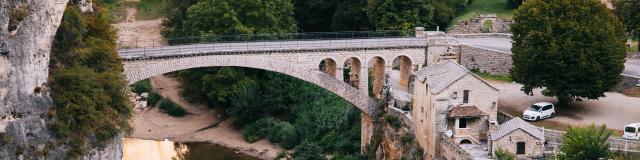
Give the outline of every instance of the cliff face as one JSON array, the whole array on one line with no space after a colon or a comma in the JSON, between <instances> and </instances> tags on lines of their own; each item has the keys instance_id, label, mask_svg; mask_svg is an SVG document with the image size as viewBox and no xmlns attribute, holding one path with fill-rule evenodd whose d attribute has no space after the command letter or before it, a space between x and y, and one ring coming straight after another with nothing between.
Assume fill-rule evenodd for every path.
<instances>
[{"instance_id":1,"label":"cliff face","mask_svg":"<svg viewBox=\"0 0 640 160\"><path fill-rule=\"evenodd\" d=\"M34 159L38 158L51 159L65 158L66 147L60 145L61 143L56 140L46 126L47 114L52 102L46 86L51 45L67 4L69 0L0 0L0 159ZM108 146L101 151L92 151L93 155L87 155L84 159L92 159L102 157L108 159L118 159L119 151L114 149L119 146L120 141L114 140L114 144Z\"/></svg>"}]
</instances>

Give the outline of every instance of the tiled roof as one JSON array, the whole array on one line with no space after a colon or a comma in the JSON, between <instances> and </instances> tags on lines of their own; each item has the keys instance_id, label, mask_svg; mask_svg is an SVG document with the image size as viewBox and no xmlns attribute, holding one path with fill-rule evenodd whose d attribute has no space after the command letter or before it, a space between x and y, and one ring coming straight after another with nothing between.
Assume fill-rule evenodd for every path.
<instances>
[{"instance_id":1,"label":"tiled roof","mask_svg":"<svg viewBox=\"0 0 640 160\"><path fill-rule=\"evenodd\" d=\"M521 129L534 137L538 138L540 140L544 140L544 133L541 129L526 122L517 117L498 126L496 131L494 131L491 135L491 140L496 140L501 138L505 136L518 129Z\"/></svg>"},{"instance_id":2,"label":"tiled roof","mask_svg":"<svg viewBox=\"0 0 640 160\"><path fill-rule=\"evenodd\" d=\"M456 81L463 77L470 71L452 61L449 60L442 64L436 64L430 65L421 70L418 74L418 78L422 79L426 79L427 84L432 93L436 93L436 94L440 92L452 84Z\"/></svg>"},{"instance_id":3,"label":"tiled roof","mask_svg":"<svg viewBox=\"0 0 640 160\"><path fill-rule=\"evenodd\" d=\"M458 106L451 108L449 112L448 117L474 117L487 116L488 114L482 111L478 108L475 106Z\"/></svg>"}]
</instances>

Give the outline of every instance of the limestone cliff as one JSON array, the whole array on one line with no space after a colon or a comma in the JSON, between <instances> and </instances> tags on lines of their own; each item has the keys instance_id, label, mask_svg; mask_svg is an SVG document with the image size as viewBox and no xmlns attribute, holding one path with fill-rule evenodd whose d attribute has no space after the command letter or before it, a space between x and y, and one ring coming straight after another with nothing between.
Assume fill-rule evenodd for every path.
<instances>
[{"instance_id":1,"label":"limestone cliff","mask_svg":"<svg viewBox=\"0 0 640 160\"><path fill-rule=\"evenodd\" d=\"M46 87L48 73L50 50L54 36L59 25L68 0L0 0L0 138L0 159L64 159L66 147L56 140L46 126L47 114L52 102ZM119 159L120 151L116 149L121 141L115 139L113 144L109 145L104 149L91 151L92 155L86 155L84 159ZM76 3L85 3L92 1L87 0Z\"/></svg>"}]
</instances>

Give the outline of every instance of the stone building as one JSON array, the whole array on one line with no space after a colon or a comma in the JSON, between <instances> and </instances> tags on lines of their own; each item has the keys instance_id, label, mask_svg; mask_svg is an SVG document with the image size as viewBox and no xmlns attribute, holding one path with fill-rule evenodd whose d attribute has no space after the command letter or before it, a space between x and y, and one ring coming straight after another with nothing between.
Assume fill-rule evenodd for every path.
<instances>
[{"instance_id":1,"label":"stone building","mask_svg":"<svg viewBox=\"0 0 640 160\"><path fill-rule=\"evenodd\" d=\"M490 138L491 140L489 145L491 149L491 153L495 156L495 152L499 149L515 154L519 158L540 158L544 156L544 145L545 139L543 130L528 123L524 121L519 118L515 118L511 120L504 123L497 127L497 130L491 134Z\"/></svg>"},{"instance_id":2,"label":"stone building","mask_svg":"<svg viewBox=\"0 0 640 160\"><path fill-rule=\"evenodd\" d=\"M497 123L497 115L498 89L492 86L462 66L449 59L430 65L417 72L414 82L413 94L413 108L412 115L415 127L416 139L424 150L426 159L457 157L452 155L441 155L440 153L448 147L442 144L451 144L457 145L464 144L484 145L487 140L489 134L494 130ZM453 142L451 143L444 143L443 140Z\"/></svg>"}]
</instances>

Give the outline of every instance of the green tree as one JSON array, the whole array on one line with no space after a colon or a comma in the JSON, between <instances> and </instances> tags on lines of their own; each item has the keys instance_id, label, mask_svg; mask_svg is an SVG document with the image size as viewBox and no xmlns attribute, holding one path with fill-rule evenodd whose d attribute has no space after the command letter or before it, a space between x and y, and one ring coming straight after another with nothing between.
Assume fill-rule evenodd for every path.
<instances>
[{"instance_id":1,"label":"green tree","mask_svg":"<svg viewBox=\"0 0 640 160\"><path fill-rule=\"evenodd\" d=\"M184 23L185 34L192 35L204 35L247 34L272 33L292 33L297 31L296 23L293 17L293 5L290 0L273 0L269 1L259 0L202 0L187 9L186 19Z\"/></svg>"},{"instance_id":2,"label":"green tree","mask_svg":"<svg viewBox=\"0 0 640 160\"><path fill-rule=\"evenodd\" d=\"M302 32L327 32L332 31L332 27L333 15L336 9L336 6L338 2L337 0L292 0L295 7L294 11L295 13L294 15L296 20L298 23L299 30Z\"/></svg>"},{"instance_id":3,"label":"green tree","mask_svg":"<svg viewBox=\"0 0 640 160\"><path fill-rule=\"evenodd\" d=\"M593 124L587 127L570 127L565 134L562 139L564 145L561 146L560 150L562 154L558 155L558 158L562 160L596 160L600 158L606 159L611 158L613 154L609 149L610 145L607 141L610 136L611 136L612 132L606 129L606 126L597 127Z\"/></svg>"},{"instance_id":4,"label":"green tree","mask_svg":"<svg viewBox=\"0 0 640 160\"><path fill-rule=\"evenodd\" d=\"M524 1L522 0L507 0L507 7L512 9L516 9L517 8L521 5L522 5Z\"/></svg>"},{"instance_id":5,"label":"green tree","mask_svg":"<svg viewBox=\"0 0 640 160\"><path fill-rule=\"evenodd\" d=\"M620 79L619 75L624 68L625 48L624 44L626 39L622 25L611 11L598 1L594 0L575 1L555 0L548 1L540 0L531 0L524 4L515 12L514 19L515 23L511 27L513 38L512 56L514 65L511 74L515 81L524 85L521 90L530 95L534 88L543 88L542 94L546 96L556 96L560 102L560 106L566 106L572 100L581 100L582 98L597 99L604 96L604 92L609 91Z\"/></svg>"},{"instance_id":6,"label":"green tree","mask_svg":"<svg viewBox=\"0 0 640 160\"><path fill-rule=\"evenodd\" d=\"M616 0L614 3L615 10L614 10L620 19L626 26L628 32L637 39L640 39L640 26L640 0Z\"/></svg>"},{"instance_id":7,"label":"green tree","mask_svg":"<svg viewBox=\"0 0 640 160\"><path fill-rule=\"evenodd\" d=\"M372 24L376 29L397 30L407 30L419 26L424 27L433 24L434 12L434 8L427 0L369 0L367 4L367 14Z\"/></svg>"},{"instance_id":8,"label":"green tree","mask_svg":"<svg viewBox=\"0 0 640 160\"><path fill-rule=\"evenodd\" d=\"M165 18L163 21L162 35L166 38L177 37L181 37L186 35L185 27L184 22L187 18L187 9L199 1L197 0L164 0L164 6L163 10Z\"/></svg>"},{"instance_id":9,"label":"green tree","mask_svg":"<svg viewBox=\"0 0 640 160\"><path fill-rule=\"evenodd\" d=\"M321 147L314 143L302 143L302 144L296 147L293 154L293 159L296 160L320 160L324 159L322 152L323 149Z\"/></svg>"}]
</instances>

